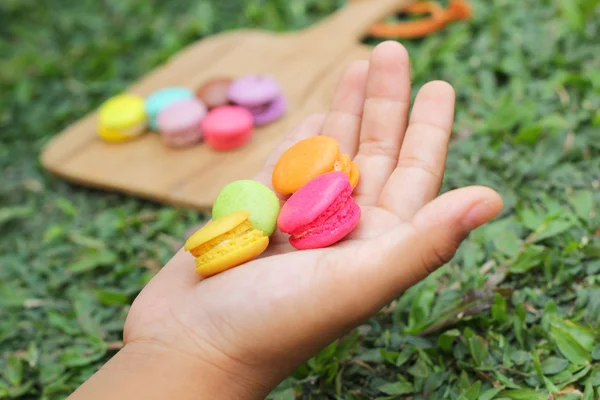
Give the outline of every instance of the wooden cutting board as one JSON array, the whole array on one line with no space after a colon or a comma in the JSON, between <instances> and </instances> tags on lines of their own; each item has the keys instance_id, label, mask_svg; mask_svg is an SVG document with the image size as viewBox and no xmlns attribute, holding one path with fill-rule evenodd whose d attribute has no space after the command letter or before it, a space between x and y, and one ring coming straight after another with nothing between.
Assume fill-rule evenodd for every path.
<instances>
[{"instance_id":1,"label":"wooden cutting board","mask_svg":"<svg viewBox=\"0 0 600 400\"><path fill-rule=\"evenodd\" d=\"M50 141L41 154L42 165L50 171L67 180L89 186L122 192L173 205L208 211L222 187L231 181L250 178L258 172L264 161L283 136L306 117L315 112L326 112L343 69L354 59L368 59L371 49L359 42L372 24L411 2L411 0L353 0L325 20L302 31L279 34L253 30L239 30L227 32L201 40L186 48L132 86L127 92L145 96L162 87L176 85L195 89L208 79L224 76L236 77L254 73L270 73L278 80L289 103L289 111L284 118L273 124L257 129L250 144L238 150L230 152L217 152L204 145L182 150L173 150L164 145L156 133L146 135L140 139L123 144L104 143L96 134L97 112L92 113L70 126Z\"/></svg>"}]
</instances>

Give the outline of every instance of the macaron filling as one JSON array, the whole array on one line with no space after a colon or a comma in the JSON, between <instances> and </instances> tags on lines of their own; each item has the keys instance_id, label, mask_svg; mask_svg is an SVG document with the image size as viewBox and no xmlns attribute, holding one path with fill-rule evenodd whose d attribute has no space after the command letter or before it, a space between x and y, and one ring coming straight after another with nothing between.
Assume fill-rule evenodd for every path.
<instances>
[{"instance_id":1,"label":"macaron filling","mask_svg":"<svg viewBox=\"0 0 600 400\"><path fill-rule=\"evenodd\" d=\"M194 256L197 267L204 265L225 255L240 251L245 247L258 240L265 237L262 231L256 229L252 229L252 225L250 221L245 221L233 229L189 251Z\"/></svg>"},{"instance_id":2,"label":"macaron filling","mask_svg":"<svg viewBox=\"0 0 600 400\"><path fill-rule=\"evenodd\" d=\"M335 161L333 166L332 171L338 171L343 172L347 175L349 175L351 171L352 167L351 165L352 161L350 159L349 155L344 153L340 153Z\"/></svg>"},{"instance_id":3,"label":"macaron filling","mask_svg":"<svg viewBox=\"0 0 600 400\"><path fill-rule=\"evenodd\" d=\"M333 243L341 238L336 236L335 233L338 227L351 220L356 219L356 223L358 223L357 215L360 216L360 209L351 196L352 191L351 187L346 187L330 206L314 220L307 224L299 227L290 233L290 242L294 242L314 235L320 235L325 232L332 234Z\"/></svg>"},{"instance_id":4,"label":"macaron filling","mask_svg":"<svg viewBox=\"0 0 600 400\"><path fill-rule=\"evenodd\" d=\"M350 158L348 154L340 153L334 163L333 167L330 172L339 171L345 173L349 178L352 187L355 188L358 183L359 176L359 172L357 167L354 163Z\"/></svg>"},{"instance_id":5,"label":"macaron filling","mask_svg":"<svg viewBox=\"0 0 600 400\"><path fill-rule=\"evenodd\" d=\"M241 233L237 236L224 239L208 251L202 254L196 258L196 265L199 266L210 262L223 256L237 251L241 251L243 248L264 237L264 234L258 230L252 230Z\"/></svg>"},{"instance_id":6,"label":"macaron filling","mask_svg":"<svg viewBox=\"0 0 600 400\"><path fill-rule=\"evenodd\" d=\"M213 250L213 249L246 233L252 229L252 224L248 219L234 228L200 245L187 250L195 257L199 257Z\"/></svg>"}]
</instances>

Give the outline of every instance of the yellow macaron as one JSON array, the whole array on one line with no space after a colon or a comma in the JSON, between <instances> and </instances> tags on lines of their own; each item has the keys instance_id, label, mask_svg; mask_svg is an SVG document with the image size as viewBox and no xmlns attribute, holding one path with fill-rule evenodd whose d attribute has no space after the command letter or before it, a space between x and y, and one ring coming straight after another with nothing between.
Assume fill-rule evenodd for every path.
<instances>
[{"instance_id":1,"label":"yellow macaron","mask_svg":"<svg viewBox=\"0 0 600 400\"><path fill-rule=\"evenodd\" d=\"M192 254L196 259L196 273L203 277L209 277L245 263L257 257L267 249L270 240L260 229L254 229L250 220L250 211L236 211L210 222L194 234L186 241L184 249Z\"/></svg>"},{"instance_id":2,"label":"yellow macaron","mask_svg":"<svg viewBox=\"0 0 600 400\"><path fill-rule=\"evenodd\" d=\"M135 95L127 94L123 94L110 98L101 105L99 110L98 133L101 138L107 141L114 142L121 142L133 139L143 134L147 131L147 117L144 105L144 98Z\"/></svg>"}]
</instances>

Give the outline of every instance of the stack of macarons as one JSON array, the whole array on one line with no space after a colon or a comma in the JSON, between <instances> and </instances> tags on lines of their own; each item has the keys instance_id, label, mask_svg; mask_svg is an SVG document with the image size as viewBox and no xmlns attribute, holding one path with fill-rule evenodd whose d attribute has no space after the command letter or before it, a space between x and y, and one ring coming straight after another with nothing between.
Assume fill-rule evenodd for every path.
<instances>
[{"instance_id":1,"label":"stack of macarons","mask_svg":"<svg viewBox=\"0 0 600 400\"><path fill-rule=\"evenodd\" d=\"M298 250L318 249L333 245L351 233L359 223L361 210L352 197L353 190L359 182L359 171L348 155L341 153L339 144L333 139L321 135L300 141L284 153L275 166L272 178L273 191L261 183L251 180L235 181L225 186L216 198L212 211L212 221L193 234L186 242L184 248L196 258L196 273L203 277L209 277L252 260L268 249L269 238L277 229L289 235L289 243Z\"/></svg>"},{"instance_id":2,"label":"stack of macarons","mask_svg":"<svg viewBox=\"0 0 600 400\"><path fill-rule=\"evenodd\" d=\"M193 146L203 141L215 150L231 150L245 145L252 138L254 127L268 124L277 120L285 114L287 106L279 84L273 77L264 74L243 76L237 79L218 78L207 82L194 91L184 87L167 87L156 91L146 98L130 94L123 94L113 97L102 104L99 111L98 134L102 139L112 142L123 142L141 136L149 129L159 133L167 146L177 148L185 148Z\"/></svg>"},{"instance_id":3,"label":"stack of macarons","mask_svg":"<svg viewBox=\"0 0 600 400\"><path fill-rule=\"evenodd\" d=\"M278 226L281 232L290 234L289 242L296 248L301 250L327 247L340 241L355 229L360 219L361 209L354 201L352 194L359 181L360 174L358 168L348 155L341 152L339 143L330 137L322 136L315 136L299 142L286 151L275 165L272 180L273 188L282 195L291 195L284 204L278 217Z\"/></svg>"}]
</instances>

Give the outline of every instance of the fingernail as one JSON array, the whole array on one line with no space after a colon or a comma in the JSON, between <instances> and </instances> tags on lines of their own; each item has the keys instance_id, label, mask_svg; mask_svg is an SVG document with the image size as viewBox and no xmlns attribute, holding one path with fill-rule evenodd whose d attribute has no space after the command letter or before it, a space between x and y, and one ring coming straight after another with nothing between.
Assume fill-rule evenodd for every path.
<instances>
[{"instance_id":1,"label":"fingernail","mask_svg":"<svg viewBox=\"0 0 600 400\"><path fill-rule=\"evenodd\" d=\"M463 224L468 230L472 230L482 225L488 221L491 217L492 211L493 211L490 203L487 199L474 205L467 213L463 219Z\"/></svg>"}]
</instances>

